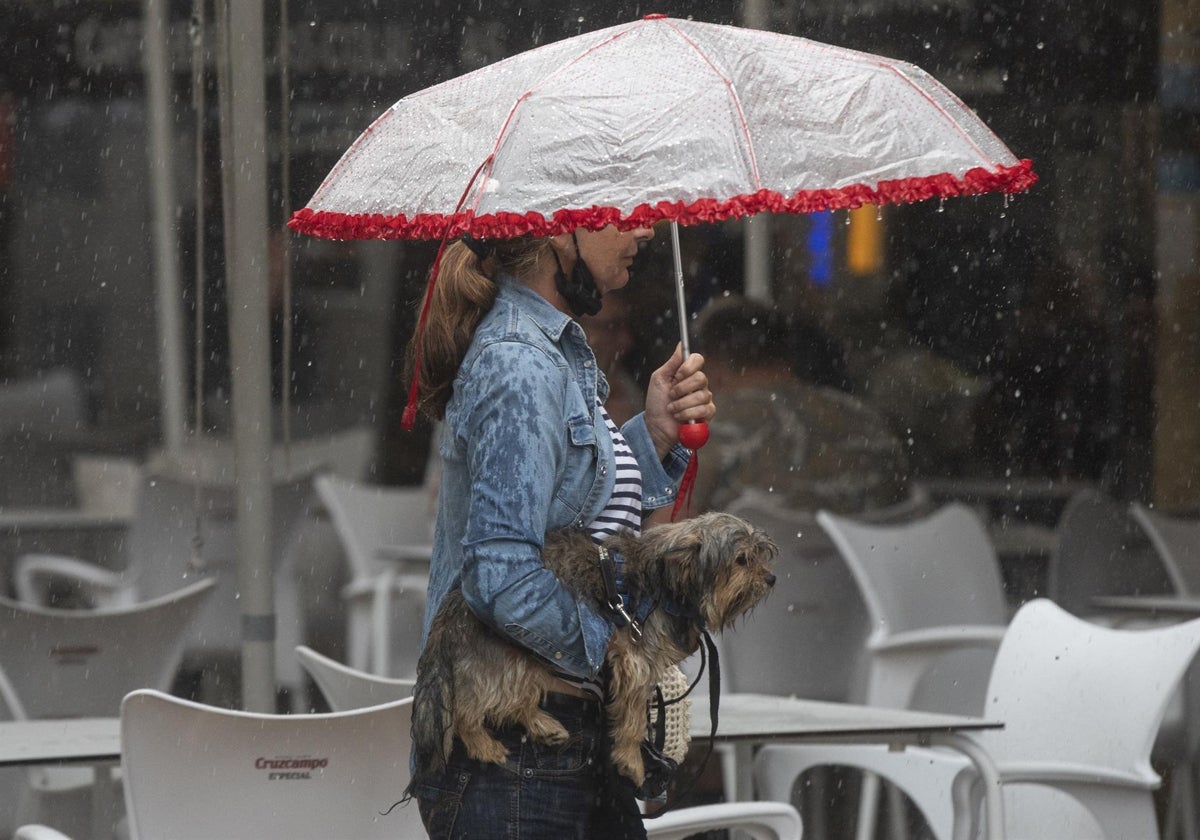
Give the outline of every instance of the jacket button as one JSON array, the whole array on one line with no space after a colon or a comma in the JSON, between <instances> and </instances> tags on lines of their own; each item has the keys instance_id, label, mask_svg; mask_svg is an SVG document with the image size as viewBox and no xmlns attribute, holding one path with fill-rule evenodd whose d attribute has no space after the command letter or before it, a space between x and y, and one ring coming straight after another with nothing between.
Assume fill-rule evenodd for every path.
<instances>
[{"instance_id":1,"label":"jacket button","mask_svg":"<svg viewBox=\"0 0 1200 840\"><path fill-rule=\"evenodd\" d=\"M555 652L554 656L555 660L561 660L564 656L563 652L559 651Z\"/></svg>"},{"instance_id":2,"label":"jacket button","mask_svg":"<svg viewBox=\"0 0 1200 840\"><path fill-rule=\"evenodd\" d=\"M599 467L599 473L602 477L607 475L607 468L604 464Z\"/></svg>"}]
</instances>

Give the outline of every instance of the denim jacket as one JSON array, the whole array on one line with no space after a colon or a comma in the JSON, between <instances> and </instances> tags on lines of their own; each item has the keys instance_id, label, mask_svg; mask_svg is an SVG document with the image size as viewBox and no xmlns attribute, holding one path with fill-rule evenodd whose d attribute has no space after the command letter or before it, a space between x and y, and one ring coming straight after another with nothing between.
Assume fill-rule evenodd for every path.
<instances>
[{"instance_id":1,"label":"denim jacket","mask_svg":"<svg viewBox=\"0 0 1200 840\"><path fill-rule=\"evenodd\" d=\"M568 673L592 677L599 670L614 624L570 595L543 565L539 554L547 530L588 526L607 504L615 483L613 444L596 404L607 397L608 386L579 325L532 290L509 278L502 278L496 303L480 323L457 374L447 408L440 447L443 467L423 639L445 594L458 585L477 617ZM642 468L645 510L674 502L677 484L687 464L687 451L677 444L660 462L641 414L621 428Z\"/></svg>"}]
</instances>

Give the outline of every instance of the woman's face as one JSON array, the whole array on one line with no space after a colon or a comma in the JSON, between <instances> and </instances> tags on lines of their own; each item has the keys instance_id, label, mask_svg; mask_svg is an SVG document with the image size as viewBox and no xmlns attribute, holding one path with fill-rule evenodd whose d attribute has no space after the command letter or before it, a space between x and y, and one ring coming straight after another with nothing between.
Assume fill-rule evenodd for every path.
<instances>
[{"instance_id":1,"label":"woman's face","mask_svg":"<svg viewBox=\"0 0 1200 840\"><path fill-rule=\"evenodd\" d=\"M629 269L639 250L640 244L653 238L653 230L649 228L640 228L628 231L620 231L613 225L597 231L577 230L576 235L579 252L593 276L599 291L603 295L615 289L623 288L629 281ZM559 252L564 253L574 260L574 249L570 243L570 234L555 239L566 239L565 248ZM569 272L571 268L564 259L564 268Z\"/></svg>"}]
</instances>

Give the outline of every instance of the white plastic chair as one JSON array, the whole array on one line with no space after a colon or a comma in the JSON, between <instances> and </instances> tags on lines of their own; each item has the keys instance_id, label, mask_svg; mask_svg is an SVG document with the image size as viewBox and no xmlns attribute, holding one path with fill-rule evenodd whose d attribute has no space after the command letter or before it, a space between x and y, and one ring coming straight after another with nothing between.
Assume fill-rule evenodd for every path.
<instances>
[{"instance_id":1,"label":"white plastic chair","mask_svg":"<svg viewBox=\"0 0 1200 840\"><path fill-rule=\"evenodd\" d=\"M414 677L428 580L428 554L432 539L434 512L427 487L389 487L369 485L324 473L313 480L318 495L329 514L340 538L351 577L341 595L347 603L347 656L350 667L382 676ZM387 546L409 546L413 555L407 559L385 559L380 552ZM393 652L393 638L405 639L405 644Z\"/></svg>"},{"instance_id":2,"label":"white plastic chair","mask_svg":"<svg viewBox=\"0 0 1200 840\"><path fill-rule=\"evenodd\" d=\"M1193 666L1189 681L1185 685L1181 705L1170 710L1156 746L1155 757L1171 763L1170 787L1164 833L1167 840L1178 837L1194 840L1200 836L1200 817L1198 813L1196 764L1200 757L1200 672L1198 664ZM1163 566L1174 593L1183 596L1200 595L1200 519L1179 517L1165 514L1135 501L1129 507L1130 518L1141 528ZM1186 715L1181 724L1171 712ZM1185 737L1180 737L1181 727L1186 731Z\"/></svg>"},{"instance_id":3,"label":"white plastic chair","mask_svg":"<svg viewBox=\"0 0 1200 840\"><path fill-rule=\"evenodd\" d=\"M1138 502L1133 502L1129 509L1131 518L1142 529L1165 568L1175 593L1183 595L1200 595L1200 519L1172 516L1150 508Z\"/></svg>"},{"instance_id":4,"label":"white plastic chair","mask_svg":"<svg viewBox=\"0 0 1200 840\"><path fill-rule=\"evenodd\" d=\"M695 806L671 811L656 818L644 820L648 838L659 840L680 840L707 831L734 829L757 840L801 840L802 830L800 815L792 806L779 802L746 802Z\"/></svg>"},{"instance_id":5,"label":"white plastic chair","mask_svg":"<svg viewBox=\"0 0 1200 840\"><path fill-rule=\"evenodd\" d=\"M1171 695L1200 646L1200 620L1156 629L1123 630L1108 628L1078 619L1045 598L1028 602L1014 617L994 662L984 716L1004 722L1005 728L969 735L995 761L1004 790L1006 832L1009 840L1073 840L1099 837L1124 840L1159 837L1152 795L1160 780L1150 764L1151 749ZM975 770L961 755L943 750L917 748L898 753L870 746L765 746L756 761L756 778L765 797L789 798L794 779L811 767L831 764L855 766L888 779L912 797L938 839L971 837L980 801Z\"/></svg>"},{"instance_id":6,"label":"white plastic chair","mask_svg":"<svg viewBox=\"0 0 1200 840\"><path fill-rule=\"evenodd\" d=\"M1090 616L1097 612L1092 600L1097 596L1114 595L1163 594L1174 591L1171 574L1152 548L1125 505L1095 490L1084 490L1073 495L1064 508L1056 527L1057 546L1050 559L1047 583L1047 596L1075 615Z\"/></svg>"},{"instance_id":7,"label":"white plastic chair","mask_svg":"<svg viewBox=\"0 0 1200 840\"><path fill-rule=\"evenodd\" d=\"M131 692L122 705L121 741L126 806L132 840L326 840L341 837L365 840L425 838L415 803L396 805L409 778L411 699L353 711L324 714L273 715L230 710L191 702L150 690ZM23 840L52 836L35 827L24 827L15 835Z\"/></svg>"},{"instance_id":8,"label":"white plastic chair","mask_svg":"<svg viewBox=\"0 0 1200 840\"><path fill-rule=\"evenodd\" d=\"M821 511L816 518L838 548L859 585L872 625L867 642L868 672L865 702L875 705L953 712L979 712L983 701L983 680L970 695L959 692L968 689L954 673L936 671L939 659L951 652L967 649L981 649L987 666L1003 634L1009 615L995 552L984 526L975 513L965 505L952 503L928 516L900 524L872 524Z\"/></svg>"},{"instance_id":9,"label":"white plastic chair","mask_svg":"<svg viewBox=\"0 0 1200 840\"><path fill-rule=\"evenodd\" d=\"M213 581L203 580L165 596L128 607L98 610L62 610L45 608L0 598L0 695L15 719L116 716L125 693L138 688L169 688L181 661L188 628L215 590ZM93 769L47 767L30 769L15 812L23 820L45 821L77 832L90 831L94 818L106 819L109 815L92 813Z\"/></svg>"},{"instance_id":10,"label":"white plastic chair","mask_svg":"<svg viewBox=\"0 0 1200 840\"><path fill-rule=\"evenodd\" d=\"M301 665L313 680L333 711L344 711L376 705L412 696L415 679L382 677L352 668L323 655L305 646L298 646L295 650Z\"/></svg>"},{"instance_id":11,"label":"white plastic chair","mask_svg":"<svg viewBox=\"0 0 1200 840\"><path fill-rule=\"evenodd\" d=\"M773 593L730 632L718 637L723 692L774 694L845 702L861 689L863 651L868 629L868 618L861 593L845 562L809 511L786 508L775 495L751 487L725 506L728 512L743 517L770 534L780 547ZM738 764L748 765L752 750L748 745L719 744L714 747L721 761L726 800L749 798L748 779L739 780ZM826 836L824 806L806 810L808 827L815 836ZM818 782L809 801L822 802L824 788Z\"/></svg>"},{"instance_id":12,"label":"white plastic chair","mask_svg":"<svg viewBox=\"0 0 1200 840\"><path fill-rule=\"evenodd\" d=\"M986 682L996 648L1004 634L1008 613L997 557L985 527L978 515L965 505L953 502L926 516L898 523L875 523L819 511L816 520L834 542L859 586L872 626L865 645L866 683L861 702L880 706L976 714L982 709ZM869 838L874 830L879 782L869 775L864 777L859 809L858 838ZM893 796L893 818L899 820L899 801Z\"/></svg>"}]
</instances>

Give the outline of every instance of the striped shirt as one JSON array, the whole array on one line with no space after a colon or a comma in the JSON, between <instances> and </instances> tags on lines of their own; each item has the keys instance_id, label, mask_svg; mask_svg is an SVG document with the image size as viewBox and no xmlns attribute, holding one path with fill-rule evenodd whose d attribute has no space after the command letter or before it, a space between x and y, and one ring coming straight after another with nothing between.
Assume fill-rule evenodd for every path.
<instances>
[{"instance_id":1,"label":"striped shirt","mask_svg":"<svg viewBox=\"0 0 1200 840\"><path fill-rule=\"evenodd\" d=\"M642 513L642 481L640 468L628 443L599 400L598 407L613 441L615 468L615 481L613 493L608 503L588 529L593 541L600 544L608 537L625 528L640 534ZM603 697L603 689L600 683L594 680L579 677L555 670L556 676L599 697Z\"/></svg>"},{"instance_id":2,"label":"striped shirt","mask_svg":"<svg viewBox=\"0 0 1200 840\"><path fill-rule=\"evenodd\" d=\"M623 529L632 530L635 534L640 533L642 516L642 480L640 468L628 443L602 404L597 404L612 438L615 460L615 481L613 493L606 507L589 527L592 538L598 544L608 537Z\"/></svg>"}]
</instances>

